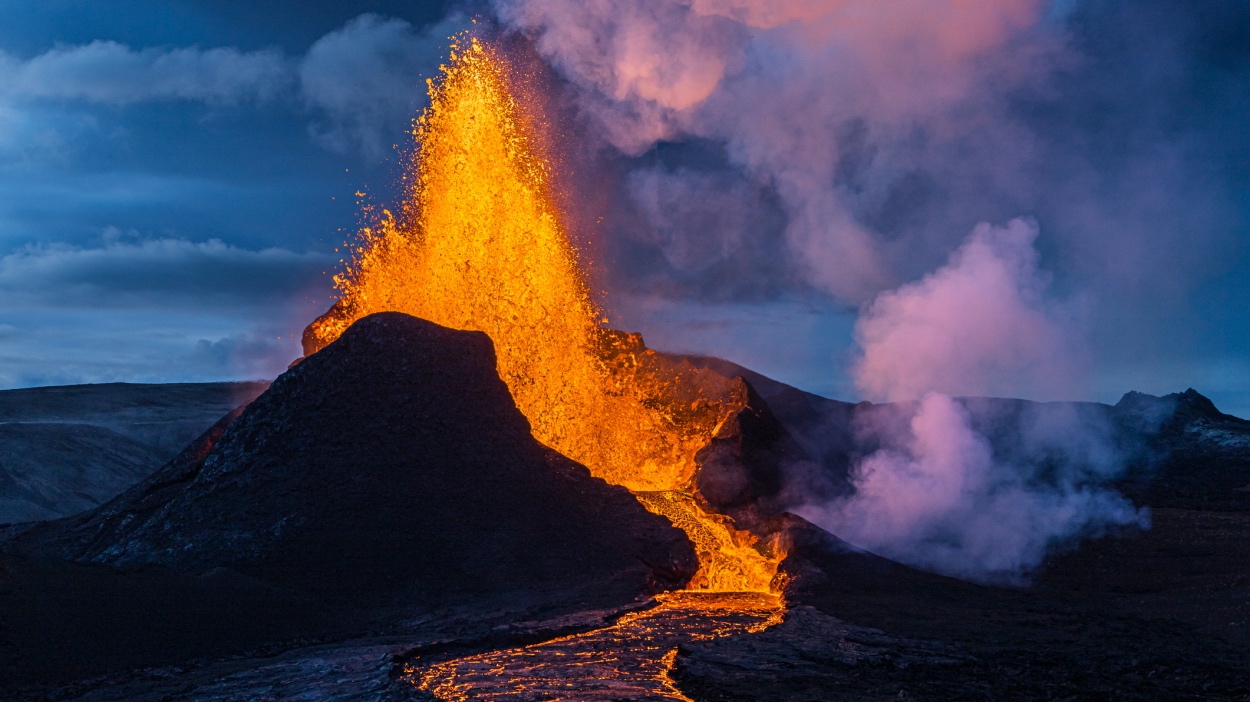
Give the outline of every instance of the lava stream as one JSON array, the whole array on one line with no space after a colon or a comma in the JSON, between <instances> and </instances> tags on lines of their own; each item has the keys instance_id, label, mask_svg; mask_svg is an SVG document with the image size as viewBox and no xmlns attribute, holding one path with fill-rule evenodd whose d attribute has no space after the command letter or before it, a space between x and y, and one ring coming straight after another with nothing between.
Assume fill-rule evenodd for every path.
<instances>
[{"instance_id":1,"label":"lava stream","mask_svg":"<svg viewBox=\"0 0 1250 702\"><path fill-rule=\"evenodd\" d=\"M660 604L652 609L624 616L611 626L538 644L502 650L428 664L417 661L405 668L404 677L417 687L446 702L474 700L689 700L669 677L680 645L695 641L761 631L780 622L784 609L778 596L766 593L715 593L684 591L659 595Z\"/></svg>"}]
</instances>

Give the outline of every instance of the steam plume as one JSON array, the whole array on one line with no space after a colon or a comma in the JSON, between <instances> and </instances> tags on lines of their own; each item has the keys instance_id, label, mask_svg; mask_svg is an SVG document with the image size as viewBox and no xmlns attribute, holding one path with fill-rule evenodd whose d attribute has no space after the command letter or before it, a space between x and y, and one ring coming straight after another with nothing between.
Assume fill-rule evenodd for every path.
<instances>
[{"instance_id":1,"label":"steam plume","mask_svg":"<svg viewBox=\"0 0 1250 702\"><path fill-rule=\"evenodd\" d=\"M1147 512L1138 512L1124 497L1098 485L1119 472L1121 466L1103 420L1066 409L1071 405L1034 405L1017 417L993 416L1006 410L982 402L983 424L997 425L1010 420L1018 429L999 437L997 446L973 427L969 410L945 393L980 394L1029 388L1041 394L1046 383L1061 388L1079 378L1079 363L1054 306L1045 299L1047 280L1037 266L1036 225L1015 219L1003 228L980 224L943 267L919 281L882 294L862 313L855 332L863 353L854 372L861 391L874 398L901 401L861 420L860 441L883 446L852 468L853 495L799 510L809 519L857 545L907 563L953 575L983 581L1016 580L1038 566L1052 545L1118 525L1147 522Z\"/></svg>"},{"instance_id":2,"label":"steam plume","mask_svg":"<svg viewBox=\"0 0 1250 702\"><path fill-rule=\"evenodd\" d=\"M801 515L856 545L905 563L946 574L984 582L1017 582L1038 566L1051 548L1082 536L1096 536L1115 525L1149 525L1149 512L1136 509L1117 492L1097 486L1101 476L1090 475L1087 465L1059 462L1056 474L1043 481L1039 467L1041 455L1025 452L1023 463L999 462L987 437L971 428L969 414L959 402L945 395L932 393L908 408L892 408L892 419L912 411L907 432L875 435L889 445L871 454L853 469L854 496L798 509ZM1074 421L1062 421L1064 429L1079 433L1086 431ZM862 428L870 434L881 427Z\"/></svg>"},{"instance_id":3,"label":"steam plume","mask_svg":"<svg viewBox=\"0 0 1250 702\"><path fill-rule=\"evenodd\" d=\"M500 19L532 37L539 52L578 89L578 103L601 137L625 154L640 154L662 140L697 137L723 142L735 166L774 187L788 216L785 237L794 259L808 283L850 302L864 301L891 282L890 253L856 217L856 204L894 181L908 165L887 153L873 167L875 182L861 187L838 187L847 151L848 126L859 123L875 141L902 138L922 126L947 121L938 117L972 96L986 76L985 55L1037 20L1039 0L880 2L873 0L830 0L823 2L754 2L747 0L627 0L623 2L494 0Z\"/></svg>"},{"instance_id":4,"label":"steam plume","mask_svg":"<svg viewBox=\"0 0 1250 702\"><path fill-rule=\"evenodd\" d=\"M1076 390L1081 354L1068 337L1064 309L1044 299L1048 280L1037 268L1038 256L1033 244L1038 234L1037 225L1017 218L1001 228L982 223L952 256L946 266L918 281L881 294L861 315L856 327L856 340L863 352L854 370L856 383L867 399L891 401L912 400L928 392L969 395L1020 395L1040 399Z\"/></svg>"},{"instance_id":5,"label":"steam plume","mask_svg":"<svg viewBox=\"0 0 1250 702\"><path fill-rule=\"evenodd\" d=\"M1037 0L851 0L761 2L750 0L491 0L500 21L524 34L570 87L586 133L616 155L617 194L635 205L620 229L652 228L626 237L649 274L632 277L653 292L663 267L674 281L732 279L733 284L662 288L695 297L729 289L770 296L776 288L744 283L751 277L784 278L800 295L814 292L860 310L852 375L862 397L894 402L858 428L866 442L882 448L856 466L857 495L809 506L809 515L859 544L936 570L985 579L1014 577L1034 566L1053 543L1143 518L1121 498L1101 487L1122 465L1105 433L1090 417L1049 407L1019 416L1019 431L1007 438L986 435L984 409L960 395L1022 395L1040 400L1089 396L1094 360L1101 374L1125 358L1122 330L1161 349L1178 347L1193 323L1183 311L1189 296L1220 272L1219 252L1246 251L1229 233L1244 220L1224 146L1235 131L1225 120L1244 105L1246 93L1223 76L1241 75L1192 48L1202 37L1161 2L1075 4ZM1043 248L1059 268L1066 299L1057 302L1039 262L1037 224L1025 214L1044 224ZM1161 311L1147 323L1125 312L1145 304ZM1146 361L1134 345L1132 363L1157 369L1164 356ZM1196 96L1191 85L1226 85L1225 89ZM758 252L783 249L784 263Z\"/></svg>"}]
</instances>

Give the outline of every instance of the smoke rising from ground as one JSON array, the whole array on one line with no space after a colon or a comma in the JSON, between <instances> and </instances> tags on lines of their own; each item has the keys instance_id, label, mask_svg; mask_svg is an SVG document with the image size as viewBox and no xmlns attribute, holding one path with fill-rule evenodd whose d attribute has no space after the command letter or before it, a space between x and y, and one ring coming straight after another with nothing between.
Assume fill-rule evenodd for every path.
<instances>
[{"instance_id":1,"label":"smoke rising from ground","mask_svg":"<svg viewBox=\"0 0 1250 702\"><path fill-rule=\"evenodd\" d=\"M949 395L987 395L1006 389L1030 388L1035 397L1078 387L1081 363L1059 306L1046 300L1047 276L1038 268L1037 225L1017 218L1003 227L980 224L942 268L911 284L881 294L862 312L854 334L862 351L853 373L863 395L896 403L861 416L857 431L860 444L881 446L850 468L854 494L802 507L800 514L854 544L903 562L955 576L990 582L1019 580L1039 565L1051 547L1116 526L1148 523L1148 513L1136 509L1123 496L1099 485L1119 474L1123 463L1104 418L1066 404L1030 404L1006 417L1010 407L987 400L965 400L977 410L980 429L975 427L970 410Z\"/></svg>"},{"instance_id":2,"label":"smoke rising from ground","mask_svg":"<svg viewBox=\"0 0 1250 702\"><path fill-rule=\"evenodd\" d=\"M1098 536L1109 527L1136 524L1148 527L1149 512L1138 510L1120 494L1097 485L1117 467L1114 461L1104 464L1080 462L1075 455L1051 457L1047 476L1042 469L1044 454L1040 444L1014 446L1020 462L1002 461L986 436L972 428L969 413L957 400L932 392L917 403L888 407L881 417L860 428L861 433L886 445L858 463L851 471L856 493L848 497L798 509L799 514L855 545L902 562L949 575L984 582L1017 582L1038 566L1051 548L1082 536ZM1025 434L1043 440L1048 430L1063 430L1067 435L1052 436L1066 442L1088 432L1074 417L1060 417L1061 410L1043 409L1035 416L1022 419ZM908 422L904 432L895 426L900 420ZM1094 449L1101 454L1106 444Z\"/></svg>"}]
</instances>

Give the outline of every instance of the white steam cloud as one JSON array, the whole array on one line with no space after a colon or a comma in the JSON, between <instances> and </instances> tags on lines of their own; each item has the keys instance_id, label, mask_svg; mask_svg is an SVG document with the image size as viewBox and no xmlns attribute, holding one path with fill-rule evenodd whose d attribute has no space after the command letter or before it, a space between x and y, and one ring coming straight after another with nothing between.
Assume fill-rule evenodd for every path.
<instances>
[{"instance_id":1,"label":"white steam cloud","mask_svg":"<svg viewBox=\"0 0 1250 702\"><path fill-rule=\"evenodd\" d=\"M1015 581L1037 567L1052 546L1117 525L1146 524L1148 517L1116 492L1098 486L1120 470L1114 448L1098 422L1060 405L1037 405L1017 419L1019 432L998 438L1015 460L999 459L989 438L974 428L969 411L949 394L984 394L988 392L1070 387L1079 376L1080 363L1053 304L1045 299L1047 280L1038 267L1035 224L1015 219L1004 228L980 224L946 266L919 281L881 294L862 314L855 331L863 353L854 371L860 391L877 399L896 401L858 427L861 440L883 446L852 467L853 495L799 509L804 516L855 545L919 567L979 581ZM981 403L989 421L1006 410Z\"/></svg>"},{"instance_id":2,"label":"white steam cloud","mask_svg":"<svg viewBox=\"0 0 1250 702\"><path fill-rule=\"evenodd\" d=\"M1038 254L1033 245L1039 231L1036 224L1017 218L1003 227L980 224L963 245L952 254L946 266L916 282L880 294L860 315L854 336L863 353L854 367L855 382L867 399L889 401L913 400L928 392L962 395L1007 395L1046 399L1077 391L1075 381L1081 377L1081 353L1068 336L1072 326L1067 310L1045 299L1049 279L1038 269Z\"/></svg>"},{"instance_id":3,"label":"white steam cloud","mask_svg":"<svg viewBox=\"0 0 1250 702\"><path fill-rule=\"evenodd\" d=\"M898 409L899 413L914 412L902 437L888 437L899 443L876 451L854 467L852 477L857 492L850 497L799 509L801 515L853 544L904 563L958 577L985 582L1017 582L1038 566L1051 548L1081 536L1095 536L1116 525L1148 525L1148 511L1135 509L1122 495L1098 486L1099 475L1091 475L1079 464L1061 464L1059 476L1042 481L1035 466L998 462L988 438L971 428L969 414L960 403L945 395L931 392L917 404ZM1067 432L1084 432L1078 423L1065 424Z\"/></svg>"}]
</instances>

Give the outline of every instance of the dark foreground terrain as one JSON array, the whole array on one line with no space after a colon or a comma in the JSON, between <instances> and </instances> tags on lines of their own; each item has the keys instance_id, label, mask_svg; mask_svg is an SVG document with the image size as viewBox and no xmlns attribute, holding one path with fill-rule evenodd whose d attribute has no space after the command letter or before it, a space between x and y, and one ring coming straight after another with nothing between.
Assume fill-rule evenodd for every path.
<instances>
[{"instance_id":1,"label":"dark foreground terrain","mask_svg":"<svg viewBox=\"0 0 1250 702\"><path fill-rule=\"evenodd\" d=\"M1250 700L1250 514L1157 509L1152 530L1084 544L1081 549L1053 559L1030 588L986 588L914 571L855 552L838 553L836 543L810 544L801 549L807 560L792 592L786 622L759 634L694 643L683 648L673 676L687 696L699 700L958 699L963 700Z\"/></svg>"},{"instance_id":2,"label":"dark foreground terrain","mask_svg":"<svg viewBox=\"0 0 1250 702\"><path fill-rule=\"evenodd\" d=\"M278 379L257 401L225 418L161 469L105 505L71 518L0 528L0 699L168 700L306 699L480 699L540 699L828 700L833 699L1249 700L1250 686L1250 490L1250 428L1191 391L1159 399L1130 393L1120 404L1063 408L1103 427L1133 460L1117 487L1152 510L1152 527L1114 534L1051 557L1027 587L988 587L924 573L852 548L794 516L755 516L792 539L783 619L766 603L704 602L654 595L682 584L694 571L693 551L684 537L627 495L535 442L495 372L489 339L397 315L370 317ZM738 457L768 463L760 448L797 442L823 467L834 492L856 452L855 417L884 409L815 397L715 359L694 360L728 375L743 375L765 402L752 410L769 421L742 423ZM1033 402L965 400L984 432L1008 436L1037 407ZM521 693L519 680L544 680L544 692ZM761 426L771 433L765 442L749 436Z\"/></svg>"}]
</instances>

